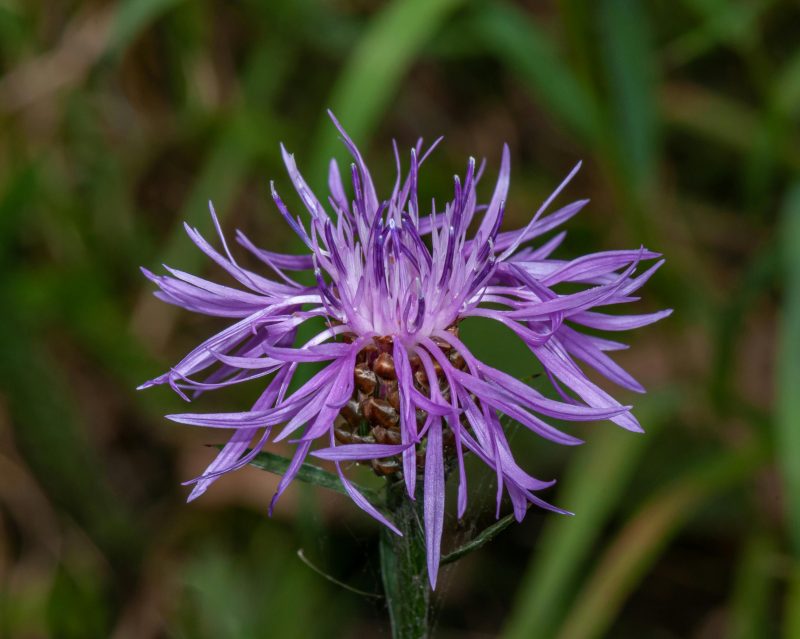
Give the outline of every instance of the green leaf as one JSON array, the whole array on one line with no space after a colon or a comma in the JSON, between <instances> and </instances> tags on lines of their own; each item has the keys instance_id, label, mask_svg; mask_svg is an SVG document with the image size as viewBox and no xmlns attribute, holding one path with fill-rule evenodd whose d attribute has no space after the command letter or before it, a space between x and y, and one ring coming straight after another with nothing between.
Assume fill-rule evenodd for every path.
<instances>
[{"instance_id":1,"label":"green leaf","mask_svg":"<svg viewBox=\"0 0 800 639\"><path fill-rule=\"evenodd\" d=\"M208 260L187 238L182 224L184 220L204 234L214 233L208 202L213 201L218 218L222 221L229 212L230 204L235 196L256 151L253 140L254 128L245 110L241 109L227 116L226 124L212 148L198 177L178 216L180 222L176 226L168 244L160 257L162 262L171 265L180 264L182 269L193 270Z\"/></svg>"},{"instance_id":2,"label":"green leaf","mask_svg":"<svg viewBox=\"0 0 800 639\"><path fill-rule=\"evenodd\" d=\"M776 107L783 116L794 119L800 109L800 52L796 52L782 70L775 82L775 94L774 98Z\"/></svg>"},{"instance_id":3,"label":"green leaf","mask_svg":"<svg viewBox=\"0 0 800 639\"><path fill-rule=\"evenodd\" d=\"M594 97L581 83L568 66L564 63L551 38L520 10L505 3L499 2L488 4L476 14L472 28L486 48L515 74L519 77L554 118L584 140L593 144L598 142L604 137L604 128L601 115Z\"/></svg>"},{"instance_id":4,"label":"green leaf","mask_svg":"<svg viewBox=\"0 0 800 639\"><path fill-rule=\"evenodd\" d=\"M800 394L798 390L800 386L800 182L789 193L784 203L780 225L781 250L783 265L784 296L777 356L777 395L775 424L776 430L776 452L784 486L784 501L790 538L795 555L800 558L800 453Z\"/></svg>"},{"instance_id":5,"label":"green leaf","mask_svg":"<svg viewBox=\"0 0 800 639\"><path fill-rule=\"evenodd\" d=\"M296 476L298 480L315 485L346 495L348 494L346 490L338 476L310 463L303 463ZM252 466L281 476L285 473L291 462L285 457L269 452L261 452L250 462ZM362 486L354 485L369 501L376 505L380 504L381 496L377 491Z\"/></svg>"},{"instance_id":6,"label":"green leaf","mask_svg":"<svg viewBox=\"0 0 800 639\"><path fill-rule=\"evenodd\" d=\"M770 610L774 582L773 577L772 564L777 552L774 541L765 533L757 532L752 534L743 551L735 581L730 613L730 639L759 639L765 636L772 636L774 624Z\"/></svg>"},{"instance_id":7,"label":"green leaf","mask_svg":"<svg viewBox=\"0 0 800 639\"><path fill-rule=\"evenodd\" d=\"M119 4L113 23L108 45L108 50L115 53L126 49L146 26L168 10L184 0L128 0Z\"/></svg>"},{"instance_id":8,"label":"green leaf","mask_svg":"<svg viewBox=\"0 0 800 639\"><path fill-rule=\"evenodd\" d=\"M728 0L682 0L685 5L702 18L702 22L698 27L684 31L666 47L665 57L675 66L684 65L705 54L720 45L733 45L742 48L749 44L754 45L758 43L761 16L774 4L774 0L764 0L732 2Z\"/></svg>"},{"instance_id":9,"label":"green leaf","mask_svg":"<svg viewBox=\"0 0 800 639\"><path fill-rule=\"evenodd\" d=\"M0 317L0 386L8 399L8 411L14 439L22 456L49 498L67 516L76 521L92 539L113 565L128 568L140 560L143 537L140 522L111 484L104 468L104 461L90 440L80 412L75 404L69 378L63 372L60 365L43 346L42 341L16 313L17 305L4 284L12 284L12 277L7 277L0 289L3 298L13 302Z\"/></svg>"},{"instance_id":10,"label":"green leaf","mask_svg":"<svg viewBox=\"0 0 800 639\"><path fill-rule=\"evenodd\" d=\"M329 100L330 107L355 141L366 139L372 132L379 118L395 94L402 79L420 50L450 15L465 0L400 0L389 4L372 19L337 80ZM325 113L315 136L317 143L313 154L312 177L318 179L324 174L328 160L339 150L338 135Z\"/></svg>"},{"instance_id":11,"label":"green leaf","mask_svg":"<svg viewBox=\"0 0 800 639\"><path fill-rule=\"evenodd\" d=\"M662 88L661 99L661 108L666 122L671 125L681 127L710 140L748 155L753 152L758 135L760 113L744 104L722 93L712 91L699 85L687 83L665 83ZM787 134L787 141L780 147L780 160L794 170L800 170L800 154L797 135L791 129Z\"/></svg>"},{"instance_id":12,"label":"green leaf","mask_svg":"<svg viewBox=\"0 0 800 639\"><path fill-rule=\"evenodd\" d=\"M601 37L600 51L606 72L614 121L615 137L618 148L618 156L622 169L638 193L646 192L654 184L658 151L658 111L656 97L656 83L658 67L653 49L646 4L637 0L604 0L597 5Z\"/></svg>"},{"instance_id":13,"label":"green leaf","mask_svg":"<svg viewBox=\"0 0 800 639\"><path fill-rule=\"evenodd\" d=\"M789 586L784 605L784 624L782 636L786 639L796 639L800 634L800 561L795 561L790 577Z\"/></svg>"},{"instance_id":14,"label":"green leaf","mask_svg":"<svg viewBox=\"0 0 800 639\"><path fill-rule=\"evenodd\" d=\"M216 234L209 211L209 201L213 201L217 216L224 229L224 221L230 212L232 202L256 153L254 126L247 112L242 108L230 114L208 154L202 169L182 207L176 223L165 245L160 251L155 263L178 267L185 271L194 272L200 271L207 262L206 256L196 248L186 235L183 223L187 223L213 242ZM173 326L171 319L177 315L177 308L168 307L152 296L147 287L133 314L133 333L154 350L159 349L164 345Z\"/></svg>"},{"instance_id":15,"label":"green leaf","mask_svg":"<svg viewBox=\"0 0 800 639\"><path fill-rule=\"evenodd\" d=\"M648 432L643 436L609 428L598 432L576 454L557 500L558 504L576 513L575 517L550 517L537 545L537 551L521 583L504 635L508 639L522 639L535 635L539 638L551 637L567 606L567 599L594 544L604 528L647 445L652 441L653 433L675 409L678 403L676 393L664 392L643 397L637 403L637 413Z\"/></svg>"},{"instance_id":16,"label":"green leaf","mask_svg":"<svg viewBox=\"0 0 800 639\"><path fill-rule=\"evenodd\" d=\"M466 555L482 547L493 539L515 521L513 513L502 518L493 524L483 530L471 540L463 545L442 557L440 563L443 565L457 561Z\"/></svg>"},{"instance_id":17,"label":"green leaf","mask_svg":"<svg viewBox=\"0 0 800 639\"><path fill-rule=\"evenodd\" d=\"M600 558L569 613L558 637L562 639L592 639L605 634L630 593L682 525L706 502L750 476L764 464L768 457L768 448L762 441L756 441L740 450L718 452L692 469L654 496L635 513Z\"/></svg>"},{"instance_id":18,"label":"green leaf","mask_svg":"<svg viewBox=\"0 0 800 639\"><path fill-rule=\"evenodd\" d=\"M773 242L753 253L748 264L744 265L735 287L728 296L722 308L714 314L715 329L712 334L715 344L711 371L709 377L712 398L723 416L738 409L737 395L733 381L740 354L738 348L739 340L745 325L747 314L771 286L778 276L779 258Z\"/></svg>"}]
</instances>

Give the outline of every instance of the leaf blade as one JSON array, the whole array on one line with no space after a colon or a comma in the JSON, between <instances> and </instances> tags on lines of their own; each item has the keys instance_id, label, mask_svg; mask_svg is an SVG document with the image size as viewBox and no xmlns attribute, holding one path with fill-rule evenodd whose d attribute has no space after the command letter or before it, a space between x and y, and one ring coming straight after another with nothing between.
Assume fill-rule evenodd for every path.
<instances>
[{"instance_id":1,"label":"leaf blade","mask_svg":"<svg viewBox=\"0 0 800 639\"><path fill-rule=\"evenodd\" d=\"M594 97L583 85L563 61L550 37L538 26L519 10L507 4L499 2L488 4L476 16L473 29L478 35L485 47L517 75L543 104L554 118L561 121L580 138L593 144L599 143L604 137L601 113Z\"/></svg>"},{"instance_id":2,"label":"leaf blade","mask_svg":"<svg viewBox=\"0 0 800 639\"><path fill-rule=\"evenodd\" d=\"M296 476L297 480L325 488L347 496L348 494L338 476L310 463L303 463ZM290 464L290 460L282 456L262 450L249 464L255 467L277 475L282 476ZM361 486L356 487L374 505L380 503L380 496L375 490Z\"/></svg>"},{"instance_id":3,"label":"leaf blade","mask_svg":"<svg viewBox=\"0 0 800 639\"><path fill-rule=\"evenodd\" d=\"M639 403L639 413L649 432L643 437L635 437L627 433L610 430L600 432L578 452L558 496L558 502L577 514L575 518L550 518L537 545L537 551L522 581L503 636L507 639L520 639L530 637L533 633L542 638L551 637L567 604L567 599L579 571L609 517L638 461L658 426L667 419L677 405L676 393L666 391L658 394L654 393L642 398Z\"/></svg>"},{"instance_id":4,"label":"leaf blade","mask_svg":"<svg viewBox=\"0 0 800 639\"><path fill-rule=\"evenodd\" d=\"M401 0L389 4L373 18L348 60L333 89L329 101L332 110L354 140L362 140L370 136L378 120L419 51L448 17L465 0ZM312 164L312 178L319 179L324 174L328 160L338 150L337 133L325 114L315 136L316 143Z\"/></svg>"},{"instance_id":5,"label":"leaf blade","mask_svg":"<svg viewBox=\"0 0 800 639\"><path fill-rule=\"evenodd\" d=\"M658 67L648 27L649 17L644 3L633 0L605 0L598 5L600 30L603 37L600 53L604 64L610 92L619 161L624 172L638 193L645 193L654 185L658 153L659 127L658 110L656 104L656 81Z\"/></svg>"},{"instance_id":6,"label":"leaf blade","mask_svg":"<svg viewBox=\"0 0 800 639\"><path fill-rule=\"evenodd\" d=\"M755 472L768 459L768 449L764 442L756 440L740 450L715 453L713 457L691 469L653 497L632 516L601 557L571 609L566 621L557 636L561 639L591 639L602 636L609 628L628 595L678 530L703 503Z\"/></svg>"},{"instance_id":7,"label":"leaf blade","mask_svg":"<svg viewBox=\"0 0 800 639\"><path fill-rule=\"evenodd\" d=\"M493 524L484 529L477 535L473 539L447 554L443 556L440 561L440 565L444 565L455 562L470 553L480 548L488 543L512 524L515 520L513 513L502 518Z\"/></svg>"}]
</instances>

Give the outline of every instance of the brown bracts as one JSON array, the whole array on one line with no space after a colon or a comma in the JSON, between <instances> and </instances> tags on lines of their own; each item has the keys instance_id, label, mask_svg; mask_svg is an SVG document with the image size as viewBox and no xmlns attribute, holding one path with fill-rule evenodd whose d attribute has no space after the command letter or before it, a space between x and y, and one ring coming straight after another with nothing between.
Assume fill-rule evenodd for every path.
<instances>
[{"instance_id":1,"label":"brown bracts","mask_svg":"<svg viewBox=\"0 0 800 639\"><path fill-rule=\"evenodd\" d=\"M353 396L341 410L335 421L335 437L340 444L366 443L401 444L400 409L400 399L394 360L392 355L393 341L389 335L377 338L359 352L354 372L355 386ZM371 465L376 475L387 476L401 473L402 465L399 457L375 459L362 463ZM411 354L409 360L416 389L426 396L430 396L429 380L419 357ZM443 339L434 338L453 365L463 370L466 366L462 356ZM439 389L444 399L449 400L450 390L439 365L434 363ZM454 437L449 426L445 425L442 433L445 456L453 452ZM425 451L425 437L417 447L417 467L420 471L424 467ZM426 415L419 408L416 412L418 428L422 428ZM454 326L447 329L457 336L459 330ZM348 335L345 340L351 339Z\"/></svg>"}]
</instances>

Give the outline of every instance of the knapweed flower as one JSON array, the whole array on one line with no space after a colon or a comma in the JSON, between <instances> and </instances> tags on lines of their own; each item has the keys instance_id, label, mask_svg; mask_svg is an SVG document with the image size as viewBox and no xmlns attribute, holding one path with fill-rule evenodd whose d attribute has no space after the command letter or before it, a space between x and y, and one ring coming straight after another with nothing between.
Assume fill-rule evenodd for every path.
<instances>
[{"instance_id":1,"label":"knapweed flower","mask_svg":"<svg viewBox=\"0 0 800 639\"><path fill-rule=\"evenodd\" d=\"M593 309L630 302L663 261L637 274L640 264L660 256L645 249L593 253L568 261L550 258L565 237L564 231L534 247L529 243L563 224L588 202L582 199L546 215L546 210L580 167L574 169L521 230L501 231L510 173L509 149L504 146L499 174L489 204L479 204L475 192L483 170L470 158L463 179L456 176L453 198L442 207L423 204L418 193L419 170L435 145L423 153L421 140L411 151L408 175L403 178L396 148L397 177L389 197L381 200L359 150L331 115L353 159L348 177L353 191L348 195L335 160L330 163L327 199L321 202L302 177L291 154L281 148L290 179L308 213L307 223L291 214L273 186L272 196L279 212L308 249L305 255L287 255L258 248L239 231L236 241L262 263L268 276L243 268L230 252L212 209L224 252L218 252L192 227L185 228L193 242L242 287L223 286L168 267L169 276L143 272L159 287L158 298L195 312L234 319L234 323L193 350L167 373L143 385L168 384L183 397L270 375L270 381L251 409L243 412L170 415L175 422L234 431L232 437L195 484L189 500L199 496L221 475L247 465L269 441L294 443L294 454L270 505L284 492L309 454L333 463L346 490L358 506L397 533L396 526L357 490L342 471L343 463L368 462L379 473L403 481L411 499L421 478L429 575L435 586L444 516L446 473L452 468L458 475L457 514L463 516L468 501L464 457L471 453L496 472L498 512L505 491L520 521L530 503L562 513L535 494L554 483L532 477L516 462L499 419L504 414L544 438L570 446L581 441L548 423L547 419L578 421L607 419L633 432L642 430L631 412L586 377L579 362L626 389L642 392L642 387L606 354L626 346L581 330L625 331L652 323L668 314L611 315ZM540 362L560 399L550 399L525 383L477 359L459 337L459 322L474 317L489 318L511 329ZM298 327L315 318L324 319L324 329L305 343L295 344ZM321 369L292 393L289 387L301 364L323 363ZM291 273L313 270L315 284L300 284Z\"/></svg>"}]
</instances>

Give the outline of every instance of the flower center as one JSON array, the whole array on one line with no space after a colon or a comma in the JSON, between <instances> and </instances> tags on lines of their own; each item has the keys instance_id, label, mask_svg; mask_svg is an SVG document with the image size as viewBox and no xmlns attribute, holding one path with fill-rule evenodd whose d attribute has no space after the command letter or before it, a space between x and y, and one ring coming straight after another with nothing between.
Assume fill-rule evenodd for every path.
<instances>
[{"instance_id":1,"label":"flower center","mask_svg":"<svg viewBox=\"0 0 800 639\"><path fill-rule=\"evenodd\" d=\"M344 405L335 421L334 432L337 441L343 444L402 444L400 407L401 403L394 360L392 353L394 344L392 336L377 337L358 353L354 370L354 392L349 401ZM409 353L409 360L415 388L426 397L431 397L430 380L418 355ZM359 463L369 464L378 476L390 476L401 472L402 466L399 455L390 458L374 459ZM443 339L431 338L443 351L452 365L461 370L467 369L462 355ZM450 402L450 388L440 365L434 359L433 366L436 376L435 382L444 401ZM444 459L452 459L455 453L453 432L445 420L442 432ZM416 448L417 470L424 469L426 436ZM427 416L424 410L416 409L415 416L418 432L422 430ZM455 324L446 329L458 337L458 330Z\"/></svg>"}]
</instances>

